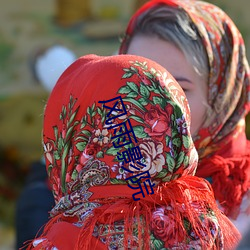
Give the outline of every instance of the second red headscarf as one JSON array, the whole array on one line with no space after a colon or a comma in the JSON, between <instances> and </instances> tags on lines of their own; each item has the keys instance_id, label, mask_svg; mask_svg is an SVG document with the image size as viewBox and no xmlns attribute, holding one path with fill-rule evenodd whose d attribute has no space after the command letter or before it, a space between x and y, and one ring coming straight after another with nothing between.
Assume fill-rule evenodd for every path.
<instances>
[{"instance_id":1,"label":"second red headscarf","mask_svg":"<svg viewBox=\"0 0 250 250\"><path fill-rule=\"evenodd\" d=\"M201 38L208 57L209 67L208 92L208 103L210 107L203 125L193 139L198 152L200 160L196 175L207 178L212 178L212 184L216 197L223 207L226 214L233 218L237 217L239 213L239 208L243 197L249 189L250 185L250 145L246 138L245 131L245 116L249 113L250 107L250 78L248 62L246 58L244 42L238 29L229 17L219 8L211 4L202 1L164 0L152 0L143 5L133 16L128 25L125 36L120 47L120 52L125 54L130 41L134 34L134 27L139 17L148 11L158 6L168 6L180 8L189 15Z\"/></svg>"}]
</instances>

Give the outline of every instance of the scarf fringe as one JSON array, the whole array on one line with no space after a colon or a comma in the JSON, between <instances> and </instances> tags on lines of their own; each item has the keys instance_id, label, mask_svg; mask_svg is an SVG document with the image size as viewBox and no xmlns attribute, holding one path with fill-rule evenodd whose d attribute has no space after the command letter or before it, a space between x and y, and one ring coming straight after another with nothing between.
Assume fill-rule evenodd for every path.
<instances>
[{"instance_id":1,"label":"scarf fringe","mask_svg":"<svg viewBox=\"0 0 250 250\"><path fill-rule=\"evenodd\" d=\"M210 158L206 158L201 161L197 170L196 175L200 177L207 178L212 177L212 186L214 191L215 197L219 202L222 207L225 214L235 220L239 216L241 202L244 196L250 188L250 156L229 158L224 158L218 155L215 155Z\"/></svg>"},{"instance_id":2,"label":"scarf fringe","mask_svg":"<svg viewBox=\"0 0 250 250\"><path fill-rule=\"evenodd\" d=\"M146 196L145 198L135 202L131 197L115 197L107 199L101 199L97 201L103 205L93 210L93 216L84 221L78 235L77 241L74 248L76 250L82 250L105 249L105 247L99 248L97 246L101 239L101 235L95 236L95 226L102 224L108 225L108 236L112 235L112 231L116 221L124 221L124 249L154 249L151 243L152 227L156 227L154 213L159 208L164 208L167 216L169 211L172 213L174 220L162 222L174 229L173 232L166 235L165 248L171 247L169 241L173 244L178 247L181 242L188 242L190 236L187 229L184 225L185 220L189 221L190 228L195 234L201 245L201 249L223 249L219 240L220 236L223 238L224 249L235 249L240 239L240 234L225 215L221 213L216 204L210 184L202 179L192 176L188 176L157 187L155 194ZM46 236L54 224L61 221L69 221L69 218L63 216L63 214L60 214L50 220L46 226L44 232L40 238L46 238ZM212 215L216 218L215 224L218 224L219 229L215 235L211 228L210 223L214 221L208 215ZM137 232L137 244L135 247L134 237L135 228ZM107 249L110 242L108 240L105 244ZM31 244L27 250L32 249ZM66 237L61 235L57 237ZM171 207L171 211L167 208Z\"/></svg>"},{"instance_id":3,"label":"scarf fringe","mask_svg":"<svg viewBox=\"0 0 250 250\"><path fill-rule=\"evenodd\" d=\"M117 200L112 204L106 204L103 200L103 206L95 209L93 218L89 218L83 226L79 235L77 245L75 249L81 249L86 250L95 249L91 245L91 240L95 225L102 223L108 224L110 229L114 226L114 222L118 220L124 220L125 229L124 232L124 249L133 249L129 245L129 240L133 239L133 233L134 225L133 218L137 223L143 218L143 223L137 224L138 234L138 245L136 249L152 249L150 242L150 236L153 211L158 207L170 204L173 210L175 221L173 227L177 229L172 237L175 237L177 247L179 239L188 239L189 236L183 224L184 218L189 221L193 230L200 240L202 249L220 249L222 248L212 233L209 224L209 220L200 221L203 213L206 217L210 210L213 212L218 221L219 227L223 235L225 249L234 249L238 243L240 238L240 234L223 214L219 210L214 200L213 194L208 183L204 186L204 181L194 177L183 177L164 186L159 187L155 195L151 195L149 199L140 200L135 202L128 198ZM198 184L198 189L194 183ZM96 238L100 239L100 235Z\"/></svg>"}]
</instances>

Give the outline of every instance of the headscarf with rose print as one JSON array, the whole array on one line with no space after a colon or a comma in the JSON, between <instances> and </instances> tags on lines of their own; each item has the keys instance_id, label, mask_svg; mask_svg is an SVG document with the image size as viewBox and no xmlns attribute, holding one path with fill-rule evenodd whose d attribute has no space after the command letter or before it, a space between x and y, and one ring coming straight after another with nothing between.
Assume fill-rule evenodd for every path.
<instances>
[{"instance_id":1,"label":"headscarf with rose print","mask_svg":"<svg viewBox=\"0 0 250 250\"><path fill-rule=\"evenodd\" d=\"M80 58L63 73L50 96L45 110L43 135L47 168L57 204L51 211L52 219L46 227L41 239L37 247L56 247L60 249L103 249L144 249L175 248L188 249L192 247L201 247L211 249L222 249L224 245L231 246L237 242L237 231L217 208L209 183L203 179L194 176L197 163L197 154L191 138L189 128L190 123L189 109L185 95L180 87L169 73L156 63L141 57L124 55L108 57L89 55ZM137 185L126 179L130 177L139 180L135 175L149 170L151 183L155 185L153 194L142 196L136 202L131 196L140 190L131 189L128 184L136 189ZM115 133L111 127L130 121L137 141L118 148L114 146L119 141L111 138ZM128 162L123 166L133 172L124 171L117 155L132 146L139 146L143 157L140 162L135 161L136 171ZM105 106L114 107L112 103L99 103L109 100L121 96L127 112L119 115L117 110L110 110ZM118 102L117 108L122 108L122 104Z\"/></svg>"},{"instance_id":2,"label":"headscarf with rose print","mask_svg":"<svg viewBox=\"0 0 250 250\"><path fill-rule=\"evenodd\" d=\"M163 6L168 6L171 8L179 8L186 12L190 18L193 25L199 34L206 50L209 64L208 95L208 103L210 107L207 112L204 122L197 134L193 138L197 150L199 154L199 163L196 175L206 178L212 178L212 185L216 198L221 204L226 214L235 219L239 213L239 208L243 197L249 189L250 183L250 144L245 135L245 116L249 113L250 105L250 97L249 66L246 58L244 42L238 29L229 17L219 8L211 4L202 1L162 0L152 0L143 5L133 16L128 25L125 36L122 42L120 49L121 54L126 53L131 38L136 34L135 27L140 24L138 20L152 9Z\"/></svg>"}]
</instances>

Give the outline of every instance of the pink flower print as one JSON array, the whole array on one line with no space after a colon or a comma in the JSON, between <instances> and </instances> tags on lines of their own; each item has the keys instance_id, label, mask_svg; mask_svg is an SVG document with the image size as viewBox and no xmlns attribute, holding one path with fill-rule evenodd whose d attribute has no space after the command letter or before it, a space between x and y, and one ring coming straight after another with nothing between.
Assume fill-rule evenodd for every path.
<instances>
[{"instance_id":1,"label":"pink flower print","mask_svg":"<svg viewBox=\"0 0 250 250\"><path fill-rule=\"evenodd\" d=\"M72 161L74 156L74 153L72 148L70 148L68 159L68 165L71 164Z\"/></svg>"},{"instance_id":2,"label":"pink flower print","mask_svg":"<svg viewBox=\"0 0 250 250\"><path fill-rule=\"evenodd\" d=\"M185 233L186 233L181 224L177 222L176 217L176 215L171 206L167 206L165 207L160 207L155 210L152 215L151 227L152 231L156 238L161 240L166 243L165 244L165 248L170 248L176 244L176 243L181 242L185 239Z\"/></svg>"},{"instance_id":3,"label":"pink flower print","mask_svg":"<svg viewBox=\"0 0 250 250\"><path fill-rule=\"evenodd\" d=\"M170 123L171 125L171 115L173 112L173 108L170 104L166 106L164 110L157 104L158 105L152 106L151 106L145 114L144 117L145 123L147 126L144 130L149 136L158 141L162 141L165 137L166 135L171 136L172 133Z\"/></svg>"},{"instance_id":4,"label":"pink flower print","mask_svg":"<svg viewBox=\"0 0 250 250\"><path fill-rule=\"evenodd\" d=\"M178 132L183 135L187 135L187 126L184 115L183 114L182 118L178 118L176 121L178 129Z\"/></svg>"},{"instance_id":5,"label":"pink flower print","mask_svg":"<svg viewBox=\"0 0 250 250\"><path fill-rule=\"evenodd\" d=\"M67 130L66 132L66 126L64 123L62 126L62 138L65 139L66 135Z\"/></svg>"},{"instance_id":6,"label":"pink flower print","mask_svg":"<svg viewBox=\"0 0 250 250\"><path fill-rule=\"evenodd\" d=\"M152 85L151 81L146 77L144 76L139 75L141 76L139 76L141 80L144 84L148 86Z\"/></svg>"},{"instance_id":7,"label":"pink flower print","mask_svg":"<svg viewBox=\"0 0 250 250\"><path fill-rule=\"evenodd\" d=\"M122 164L122 162L120 162L119 165L116 164L111 167L111 170L114 172L119 173L116 175L116 179L126 179L128 174L128 172L127 172L123 169L121 168Z\"/></svg>"},{"instance_id":8,"label":"pink flower print","mask_svg":"<svg viewBox=\"0 0 250 250\"><path fill-rule=\"evenodd\" d=\"M91 155L89 155L84 152L83 152L81 156L80 157L80 165L83 166L94 157Z\"/></svg>"},{"instance_id":9,"label":"pink flower print","mask_svg":"<svg viewBox=\"0 0 250 250\"><path fill-rule=\"evenodd\" d=\"M72 178L71 179L71 175L72 174L68 173L66 175L66 181L67 183L71 182Z\"/></svg>"},{"instance_id":10,"label":"pink flower print","mask_svg":"<svg viewBox=\"0 0 250 250\"><path fill-rule=\"evenodd\" d=\"M49 142L45 144L44 145L44 150L45 156L50 163L52 164L53 162L53 155L52 150L53 152L53 147L51 143Z\"/></svg>"},{"instance_id":11,"label":"pink flower print","mask_svg":"<svg viewBox=\"0 0 250 250\"><path fill-rule=\"evenodd\" d=\"M109 138L107 137L108 133L108 130L107 129L103 129L102 132L99 128L98 130L95 130L95 138L93 140L94 143L98 143L101 147L103 144L107 144L109 142Z\"/></svg>"},{"instance_id":12,"label":"pink flower print","mask_svg":"<svg viewBox=\"0 0 250 250\"><path fill-rule=\"evenodd\" d=\"M97 126L101 125L101 120L102 118L100 114L97 114L95 117L94 121L95 125L95 127L99 127Z\"/></svg>"}]
</instances>

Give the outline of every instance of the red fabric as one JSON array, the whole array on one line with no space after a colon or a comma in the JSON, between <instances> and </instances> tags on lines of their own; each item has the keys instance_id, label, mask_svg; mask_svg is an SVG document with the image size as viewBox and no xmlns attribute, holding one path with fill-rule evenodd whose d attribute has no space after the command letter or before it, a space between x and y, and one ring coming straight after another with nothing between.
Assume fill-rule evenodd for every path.
<instances>
[{"instance_id":1,"label":"red fabric","mask_svg":"<svg viewBox=\"0 0 250 250\"><path fill-rule=\"evenodd\" d=\"M95 194L91 197L91 200L99 200L103 204L100 208L96 208L94 212L94 217L89 219L85 222L87 226L82 228L75 227L66 217L54 218L59 221L57 223L51 222L45 229L47 240L33 249L41 249L42 245L47 246L56 247L59 249L73 249L78 250L93 249L97 250L108 249L107 246L100 242L97 238L92 235L92 228L97 221L104 224L126 219L131 212L133 216L140 215L144 215L150 221L152 208L153 210L155 206L163 205L167 203L171 203L173 207L178 204L187 204L185 210L190 211L194 211L190 214L184 215L192 221L193 226L198 226L194 214L198 211L189 207L188 203L204 201L203 202L207 203L216 210L216 205L215 205L209 184L196 177L187 176L158 187L155 194L146 196L143 201L137 202L133 202L131 198L132 193L130 187L117 185L115 186L104 186L100 189L99 187L93 187L89 189ZM217 211L216 214L219 221L220 227L226 240L224 242L224 249L233 249L236 244L235 240L240 237L232 224L224 215ZM174 220L176 221L176 225L172 225L173 228L177 229L178 225L178 218L182 215L175 211ZM112 200L108 202L104 199L110 199L110 197L121 197L114 204ZM149 246L144 245L145 249L149 249ZM172 238L167 238L169 242ZM173 236L175 238L176 231ZM221 249L219 247L214 249Z\"/></svg>"},{"instance_id":2,"label":"red fabric","mask_svg":"<svg viewBox=\"0 0 250 250\"><path fill-rule=\"evenodd\" d=\"M91 187L89 190L94 193L90 200L94 200L103 198L114 197L125 197L130 198L134 192L133 190L124 185L114 185L110 186L103 186L101 190L99 187ZM168 189L164 192L167 192L172 193L175 186L179 181L182 181L186 183L187 187L189 186L202 192L208 192L208 194L211 190L209 185L201 179L193 177L182 177L182 178L167 185L158 187L158 189ZM149 195L142 199L146 201L150 201L154 200L157 204L158 203L164 202L162 200L161 192L156 192L156 194L154 195ZM182 202L180 201L183 200L183 195L174 196L178 202Z\"/></svg>"},{"instance_id":3,"label":"red fabric","mask_svg":"<svg viewBox=\"0 0 250 250\"><path fill-rule=\"evenodd\" d=\"M131 199L132 191L126 186L105 186L101 189L97 187L93 187L89 189L95 194L91 198L94 200L99 199L103 206L94 210L94 219L90 218L86 221L87 227L82 230L82 236L81 234L82 244L79 239L78 249L88 249L92 246L90 241L91 237L92 229L96 222L107 224L111 224L116 221L122 220L126 220L130 217L135 217L139 214L151 221L152 211L156 206L162 205L169 203L174 207L176 206L174 213L174 221L172 226L174 230L172 237L181 237L178 233L178 221L183 219L183 210L179 215L177 208L177 204L185 204L185 210L188 212L184 214L192 223L193 227L199 227L196 220L196 215L197 210L194 210L191 204L196 201L199 209L203 209L199 205L201 200L205 203L209 203L215 210L222 231L225 238L224 244L224 249L233 249L240 235L229 220L215 208L216 206L211 191L209 183L204 182L204 180L197 177L187 176L178 179L178 180L167 183L162 186L158 186L157 190L155 194L146 196L142 201L134 203ZM108 203L106 199L117 196L121 198L114 203L110 199ZM144 249L150 249L146 242L148 238L144 238L145 242ZM167 242L172 240L167 233ZM215 248L208 248L211 249L220 249L219 245ZM134 216L129 216L131 214Z\"/></svg>"},{"instance_id":4,"label":"red fabric","mask_svg":"<svg viewBox=\"0 0 250 250\"><path fill-rule=\"evenodd\" d=\"M75 249L75 242L77 242L78 236L79 238L80 228L74 226L70 223L66 222L60 222L53 224L53 225L47 235L46 235L49 241L54 243L52 244L59 249ZM94 237L92 237L91 240L91 246L95 247L94 248L94 249L99 250L106 249L105 245L103 244L98 240ZM59 234L62 237L58 237Z\"/></svg>"},{"instance_id":5,"label":"red fabric","mask_svg":"<svg viewBox=\"0 0 250 250\"><path fill-rule=\"evenodd\" d=\"M32 249L37 250L35 249L39 250L43 249L43 245L46 249L50 244L51 248L55 247L60 250L67 249L78 249L74 247L77 241L81 230L77 227L68 222L62 222L64 221L53 224L48 233L46 236L47 239L43 242L42 242ZM108 248L93 236L90 243L92 247L93 245L93 249L98 250L103 250Z\"/></svg>"},{"instance_id":6,"label":"red fabric","mask_svg":"<svg viewBox=\"0 0 250 250\"><path fill-rule=\"evenodd\" d=\"M201 247L211 249L222 249L224 245L232 247L238 243L239 235L237 231L220 212L216 204L211 187L205 180L194 176L198 159L189 131L190 115L188 104L183 91L170 74L163 68L154 62L141 57L126 55L103 57L88 55L80 58L63 73L51 94L45 109L43 139L47 169L57 205L51 211L52 218L46 226L40 239L45 239L39 246L49 249L57 245L61 247L66 244L71 249L95 249L95 243L101 250L104 243L107 248L129 249L133 247L139 249L147 249L159 247L172 248L177 247L182 248ZM111 138L116 133L111 129L129 121L138 140L132 139L129 149L139 147L142 158L128 162L119 159L116 155L130 151L125 147L114 148L118 140ZM122 98L123 104L116 100L110 107L117 107L109 112L100 101L110 100L118 95ZM134 200L132 196L138 191L141 185L145 195L139 194L140 199ZM143 179L137 176L146 173L151 175ZM126 111L119 116L116 115L125 107ZM187 124L184 129L177 124ZM154 184L152 191L148 186ZM66 232L72 235L67 237ZM111 120L110 125L106 120Z\"/></svg>"},{"instance_id":7,"label":"red fabric","mask_svg":"<svg viewBox=\"0 0 250 250\"><path fill-rule=\"evenodd\" d=\"M197 169L196 175L206 178L212 177L212 186L215 193L216 198L225 209L225 214L229 215L231 218L236 219L239 213L240 206L243 196L249 188L250 184L250 157L243 157L239 154L232 157L222 157L229 152L224 153L222 149L220 153L214 155L209 158L204 158L200 163L201 167ZM247 152L250 152L250 142L247 142ZM242 145L240 143L235 145ZM244 139L242 142L245 143Z\"/></svg>"},{"instance_id":8,"label":"red fabric","mask_svg":"<svg viewBox=\"0 0 250 250\"><path fill-rule=\"evenodd\" d=\"M139 18L148 11L159 6L175 6L181 9L188 14L193 24L197 29L201 38L208 57L209 68L208 91L208 102L211 109L207 113L206 119L197 134L193 136L196 148L199 154L199 162L197 175L206 178L212 178L212 184L216 198L221 204L228 216L235 219L238 215L242 199L246 192L250 187L250 157L249 142L247 142L245 134L245 116L249 113L250 107L250 91L249 68L246 56L244 42L238 29L229 17L220 9L212 4L201 1L163 0L152 0L143 5L132 17L128 25L125 36L121 44L119 54L127 53L126 52L133 35L136 35L134 29ZM221 185L226 185L226 189L234 194L225 192L221 190Z\"/></svg>"},{"instance_id":9,"label":"red fabric","mask_svg":"<svg viewBox=\"0 0 250 250\"><path fill-rule=\"evenodd\" d=\"M46 236L49 241L54 243L52 244L59 249L74 249L74 246L80 231L80 229L70 223L61 221L63 222L59 222L52 225L51 229ZM60 235L63 237L58 237L58 235Z\"/></svg>"}]
</instances>

